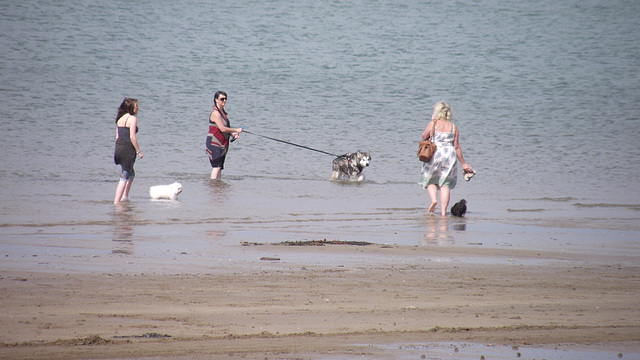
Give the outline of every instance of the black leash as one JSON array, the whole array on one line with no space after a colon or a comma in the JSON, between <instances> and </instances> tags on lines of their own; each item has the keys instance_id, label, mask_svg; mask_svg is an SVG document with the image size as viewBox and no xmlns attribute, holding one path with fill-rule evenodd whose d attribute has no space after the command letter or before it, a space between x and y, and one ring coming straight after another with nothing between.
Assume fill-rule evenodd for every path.
<instances>
[{"instance_id":1,"label":"black leash","mask_svg":"<svg viewBox=\"0 0 640 360\"><path fill-rule=\"evenodd\" d=\"M295 146L314 151L329 155L335 157L339 157L339 155L337 155L320 150L301 145L286 141L262 135L245 130L242 131L245 133L252 134L258 136L269 139L275 141Z\"/></svg>"}]
</instances>

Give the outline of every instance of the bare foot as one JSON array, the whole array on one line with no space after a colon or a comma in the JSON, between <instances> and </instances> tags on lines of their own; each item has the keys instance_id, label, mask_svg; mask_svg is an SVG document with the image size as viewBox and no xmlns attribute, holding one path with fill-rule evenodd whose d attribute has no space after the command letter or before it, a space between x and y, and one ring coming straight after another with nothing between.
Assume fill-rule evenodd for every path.
<instances>
[{"instance_id":1,"label":"bare foot","mask_svg":"<svg viewBox=\"0 0 640 360\"><path fill-rule=\"evenodd\" d=\"M437 201L435 201L429 206L428 211L429 212L434 212L435 208L437 204Z\"/></svg>"}]
</instances>

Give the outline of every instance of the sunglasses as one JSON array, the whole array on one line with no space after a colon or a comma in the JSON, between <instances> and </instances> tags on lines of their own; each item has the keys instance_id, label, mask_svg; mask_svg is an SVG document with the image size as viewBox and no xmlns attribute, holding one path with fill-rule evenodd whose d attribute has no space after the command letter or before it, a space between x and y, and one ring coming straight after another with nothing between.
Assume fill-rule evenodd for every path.
<instances>
[{"instance_id":1,"label":"sunglasses","mask_svg":"<svg viewBox=\"0 0 640 360\"><path fill-rule=\"evenodd\" d=\"M228 99L226 97L222 97L217 100L221 101L225 101Z\"/></svg>"}]
</instances>

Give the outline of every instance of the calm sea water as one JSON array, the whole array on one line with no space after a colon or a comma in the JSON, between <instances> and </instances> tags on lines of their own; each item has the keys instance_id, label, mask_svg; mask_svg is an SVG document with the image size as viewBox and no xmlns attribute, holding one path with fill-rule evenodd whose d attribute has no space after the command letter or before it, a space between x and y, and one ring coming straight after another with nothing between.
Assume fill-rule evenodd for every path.
<instances>
[{"instance_id":1,"label":"calm sea water","mask_svg":"<svg viewBox=\"0 0 640 360\"><path fill-rule=\"evenodd\" d=\"M165 243L156 250L179 246L212 249L218 244L320 239L362 240L403 244L466 244L548 246L566 244L598 250L601 240L620 251L637 250L640 227L640 22L639 1L400 1L220 1L110 1L0 1L0 100L2 132L0 178L0 245L5 253L24 253L27 245L61 252L83 251L64 247L70 239L80 240L87 249L114 248L103 239L136 244L152 239ZM420 166L414 151L434 106L440 99L451 103L466 161L479 173L468 183L461 180L452 193L452 203L465 197L470 205L467 220L443 219L427 215L428 194L417 184ZM373 159L362 184L331 183L331 156L245 134L232 145L221 182L212 183L203 144L214 91L221 89L229 94L227 108L233 126L336 154L370 149ZM125 96L139 98L139 139L146 158L137 161L131 204L119 209L111 205L120 169L112 163L116 109ZM180 181L185 189L178 202L149 201L148 186Z\"/></svg>"}]
</instances>

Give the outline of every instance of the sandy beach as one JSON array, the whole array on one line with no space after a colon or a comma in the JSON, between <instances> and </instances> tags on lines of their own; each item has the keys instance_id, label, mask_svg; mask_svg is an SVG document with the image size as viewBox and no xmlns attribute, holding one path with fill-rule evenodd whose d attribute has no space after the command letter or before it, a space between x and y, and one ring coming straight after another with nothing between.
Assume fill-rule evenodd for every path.
<instances>
[{"instance_id":1,"label":"sandy beach","mask_svg":"<svg viewBox=\"0 0 640 360\"><path fill-rule=\"evenodd\" d=\"M0 359L129 359L138 358L195 359L257 358L264 359L312 359L389 358L387 346L436 342L498 344L513 348L570 346L591 349L598 349L632 358L640 352L640 269L628 257L575 254L476 247L413 247L405 246L327 244L323 246L239 245L247 260L239 267L218 264L205 268L174 265L170 271L162 273L94 271L24 271L5 265L0 275L2 313L0 317ZM335 256L336 262L305 264L295 259ZM116 261L129 261L124 255Z\"/></svg>"},{"instance_id":2,"label":"sandy beach","mask_svg":"<svg viewBox=\"0 0 640 360\"><path fill-rule=\"evenodd\" d=\"M160 360L225 359L350 360L354 359L495 360L640 360L640 60L640 1L131 1L66 1L0 0L0 73L3 140L0 147L0 359L79 359ZM427 212L432 200L419 181L423 166L415 152L438 101L448 102L464 159L477 173L465 182L461 166L448 203L441 197L434 213ZM136 139L144 157L138 157L129 201L113 204L122 169L113 161L118 107L125 97L138 99ZM230 127L245 129L226 154L222 179L213 181L206 146L216 91L226 92ZM358 181L330 181L335 158L357 151L370 151L371 161ZM178 182L184 187L177 200L151 200L149 188ZM468 203L464 218L440 215L462 199ZM285 242L308 242L322 239L339 243L291 245Z\"/></svg>"}]
</instances>

